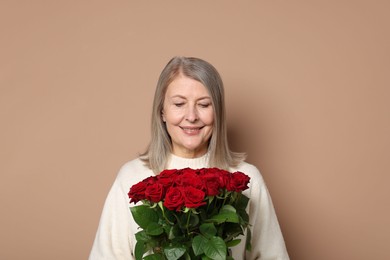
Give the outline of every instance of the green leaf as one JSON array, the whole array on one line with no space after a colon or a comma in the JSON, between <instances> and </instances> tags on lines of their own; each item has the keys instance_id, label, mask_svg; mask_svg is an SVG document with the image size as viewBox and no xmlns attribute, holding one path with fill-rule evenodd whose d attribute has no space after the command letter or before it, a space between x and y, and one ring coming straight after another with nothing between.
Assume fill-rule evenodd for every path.
<instances>
[{"instance_id":1,"label":"green leaf","mask_svg":"<svg viewBox=\"0 0 390 260\"><path fill-rule=\"evenodd\" d=\"M135 252L134 252L136 260L141 260L143 256L144 252L144 247L145 249L144 242L138 241L135 246Z\"/></svg>"},{"instance_id":2,"label":"green leaf","mask_svg":"<svg viewBox=\"0 0 390 260\"><path fill-rule=\"evenodd\" d=\"M204 255L202 256L202 260L214 260Z\"/></svg>"},{"instance_id":3,"label":"green leaf","mask_svg":"<svg viewBox=\"0 0 390 260\"><path fill-rule=\"evenodd\" d=\"M165 218L164 216L165 221L169 223L171 225L173 225L176 221L175 215L174 212L173 212L169 210L163 210L162 213L163 211Z\"/></svg>"},{"instance_id":4,"label":"green leaf","mask_svg":"<svg viewBox=\"0 0 390 260\"><path fill-rule=\"evenodd\" d=\"M207 237L211 237L216 235L217 231L217 230L214 224L212 223L202 223L204 224L200 225L199 229L202 234Z\"/></svg>"},{"instance_id":5,"label":"green leaf","mask_svg":"<svg viewBox=\"0 0 390 260\"><path fill-rule=\"evenodd\" d=\"M135 206L130 208L132 214L135 221L141 228L146 229L149 224L153 222L158 222L158 215L155 211L155 210L146 205L138 205L140 206Z\"/></svg>"},{"instance_id":6,"label":"green leaf","mask_svg":"<svg viewBox=\"0 0 390 260\"><path fill-rule=\"evenodd\" d=\"M160 254L152 254L147 256L146 256L142 259L147 260L163 260L163 256Z\"/></svg>"},{"instance_id":7,"label":"green leaf","mask_svg":"<svg viewBox=\"0 0 390 260\"><path fill-rule=\"evenodd\" d=\"M221 208L220 212L234 212L235 214L236 210L232 205L225 205Z\"/></svg>"},{"instance_id":8,"label":"green leaf","mask_svg":"<svg viewBox=\"0 0 390 260\"><path fill-rule=\"evenodd\" d=\"M208 196L208 204L210 205L212 201L213 201L215 197L213 196Z\"/></svg>"},{"instance_id":9,"label":"green leaf","mask_svg":"<svg viewBox=\"0 0 390 260\"><path fill-rule=\"evenodd\" d=\"M244 226L245 225L249 223L249 217L248 213L244 210L242 209L238 209L237 212L239 215L241 219L241 220L240 224L241 222Z\"/></svg>"},{"instance_id":10,"label":"green leaf","mask_svg":"<svg viewBox=\"0 0 390 260\"><path fill-rule=\"evenodd\" d=\"M237 237L239 235L243 235L244 233L242 228L240 224L236 223L225 223L224 227L224 231L226 235L225 240L228 239Z\"/></svg>"},{"instance_id":11,"label":"green leaf","mask_svg":"<svg viewBox=\"0 0 390 260\"><path fill-rule=\"evenodd\" d=\"M237 209L241 209L245 210L248 204L249 200L249 199L246 195L242 194L240 194L236 203L236 207Z\"/></svg>"},{"instance_id":12,"label":"green leaf","mask_svg":"<svg viewBox=\"0 0 390 260\"><path fill-rule=\"evenodd\" d=\"M218 237L212 237L206 245L205 244L204 251L205 255L212 259L217 260L225 260L227 252L226 245L222 238Z\"/></svg>"},{"instance_id":13,"label":"green leaf","mask_svg":"<svg viewBox=\"0 0 390 260\"><path fill-rule=\"evenodd\" d=\"M190 227L194 227L198 225L199 223L199 217L196 215L191 214L190 217L189 224L188 226Z\"/></svg>"},{"instance_id":14,"label":"green leaf","mask_svg":"<svg viewBox=\"0 0 390 260\"><path fill-rule=\"evenodd\" d=\"M234 239L236 240L232 240L226 243L226 246L229 247L233 247L237 245L241 242L241 239Z\"/></svg>"},{"instance_id":15,"label":"green leaf","mask_svg":"<svg viewBox=\"0 0 390 260\"><path fill-rule=\"evenodd\" d=\"M182 235L182 233L180 227L178 225L174 225L170 230L169 234L168 235L168 239L172 240L173 239Z\"/></svg>"},{"instance_id":16,"label":"green leaf","mask_svg":"<svg viewBox=\"0 0 390 260\"><path fill-rule=\"evenodd\" d=\"M145 233L147 232L143 230L138 232L135 235L137 241L140 242L146 242L150 239L152 238L150 236Z\"/></svg>"},{"instance_id":17,"label":"green leaf","mask_svg":"<svg viewBox=\"0 0 390 260\"><path fill-rule=\"evenodd\" d=\"M161 234L165 231L164 230L161 225L160 225L157 223L153 222L149 224L145 230L148 235L156 236Z\"/></svg>"},{"instance_id":18,"label":"green leaf","mask_svg":"<svg viewBox=\"0 0 390 260\"><path fill-rule=\"evenodd\" d=\"M215 215L210 219L211 221L216 223L219 224L226 222L239 223L239 218L234 207L230 205L225 205L220 211L217 215Z\"/></svg>"},{"instance_id":19,"label":"green leaf","mask_svg":"<svg viewBox=\"0 0 390 260\"><path fill-rule=\"evenodd\" d=\"M191 260L191 257L188 253L187 251L184 256L184 259L182 260Z\"/></svg>"},{"instance_id":20,"label":"green leaf","mask_svg":"<svg viewBox=\"0 0 390 260\"><path fill-rule=\"evenodd\" d=\"M163 223L163 227L162 225L164 232L165 232L168 237L172 229L172 226L164 224Z\"/></svg>"},{"instance_id":21,"label":"green leaf","mask_svg":"<svg viewBox=\"0 0 390 260\"><path fill-rule=\"evenodd\" d=\"M207 238L201 235L200 235L193 237L192 245L193 251L196 256L200 255L204 253L204 249L205 245L210 241Z\"/></svg>"},{"instance_id":22,"label":"green leaf","mask_svg":"<svg viewBox=\"0 0 390 260\"><path fill-rule=\"evenodd\" d=\"M164 253L168 260L176 260L183 256L186 251L186 248L183 246L179 247L168 247L164 248Z\"/></svg>"},{"instance_id":23,"label":"green leaf","mask_svg":"<svg viewBox=\"0 0 390 260\"><path fill-rule=\"evenodd\" d=\"M251 232L250 228L247 228L246 243L246 249L247 251L251 251Z\"/></svg>"}]
</instances>

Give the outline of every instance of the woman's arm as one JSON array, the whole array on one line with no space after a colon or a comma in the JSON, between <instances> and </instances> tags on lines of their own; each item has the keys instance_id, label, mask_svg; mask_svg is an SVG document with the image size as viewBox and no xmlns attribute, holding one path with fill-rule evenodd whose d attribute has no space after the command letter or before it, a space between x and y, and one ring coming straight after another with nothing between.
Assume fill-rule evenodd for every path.
<instances>
[{"instance_id":1,"label":"woman's arm","mask_svg":"<svg viewBox=\"0 0 390 260\"><path fill-rule=\"evenodd\" d=\"M288 260L289 258L281 230L277 218L271 198L265 183L260 173L257 168L251 165L247 165L246 169L243 169L243 172L247 171L247 174L250 174L251 180L249 193L250 203L249 205L250 227L252 235L252 249L250 252L246 251L246 259L277 260Z\"/></svg>"},{"instance_id":2,"label":"woman's arm","mask_svg":"<svg viewBox=\"0 0 390 260\"><path fill-rule=\"evenodd\" d=\"M122 191L117 178L114 183L107 197L103 210L93 246L88 260L125 260L134 259L131 253L130 222L131 217L129 207L129 200L124 196L124 192Z\"/></svg>"}]
</instances>

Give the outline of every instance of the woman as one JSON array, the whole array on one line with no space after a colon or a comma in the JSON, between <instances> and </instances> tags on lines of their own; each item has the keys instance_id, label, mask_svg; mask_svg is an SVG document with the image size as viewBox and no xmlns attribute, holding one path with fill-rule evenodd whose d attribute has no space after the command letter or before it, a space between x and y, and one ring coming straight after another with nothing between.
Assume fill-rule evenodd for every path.
<instances>
[{"instance_id":1,"label":"woman","mask_svg":"<svg viewBox=\"0 0 390 260\"><path fill-rule=\"evenodd\" d=\"M289 259L284 242L271 200L265 184L257 168L245 162L243 154L231 152L228 145L224 103L224 92L222 80L214 67L206 61L197 58L175 57L166 66L160 76L155 93L152 114L152 136L150 144L147 150L141 157L127 163L122 167L107 197L89 260L123 260L134 259L133 253L136 242L134 234L140 230L130 214L128 193L131 186L148 177L159 173L164 169L170 169L216 167L232 171L242 171L251 178L249 189L243 192L251 199L248 209L252 233L252 250L246 252L244 242L232 248L233 257L238 260L243 259Z\"/></svg>"}]
</instances>

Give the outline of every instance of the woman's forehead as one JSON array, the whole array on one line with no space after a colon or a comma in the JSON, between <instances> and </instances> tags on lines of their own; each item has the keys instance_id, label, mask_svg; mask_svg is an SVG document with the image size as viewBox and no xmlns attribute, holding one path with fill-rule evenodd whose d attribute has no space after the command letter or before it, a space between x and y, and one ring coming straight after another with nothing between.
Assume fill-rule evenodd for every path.
<instances>
[{"instance_id":1,"label":"woman's forehead","mask_svg":"<svg viewBox=\"0 0 390 260\"><path fill-rule=\"evenodd\" d=\"M176 77L168 86L166 92L166 96L173 97L184 97L184 98L192 96L196 96L198 98L203 97L201 98L206 98L206 97L210 98L210 95L208 89L200 82L196 80L186 77Z\"/></svg>"}]
</instances>

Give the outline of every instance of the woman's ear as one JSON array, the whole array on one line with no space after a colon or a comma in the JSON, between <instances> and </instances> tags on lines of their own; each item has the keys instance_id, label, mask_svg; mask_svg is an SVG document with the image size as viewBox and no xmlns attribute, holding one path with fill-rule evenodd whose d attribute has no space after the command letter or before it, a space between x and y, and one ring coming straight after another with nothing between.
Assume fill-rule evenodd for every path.
<instances>
[{"instance_id":1,"label":"woman's ear","mask_svg":"<svg viewBox=\"0 0 390 260\"><path fill-rule=\"evenodd\" d=\"M164 116L164 111L161 111L161 115L163 122L166 122L165 115Z\"/></svg>"}]
</instances>

